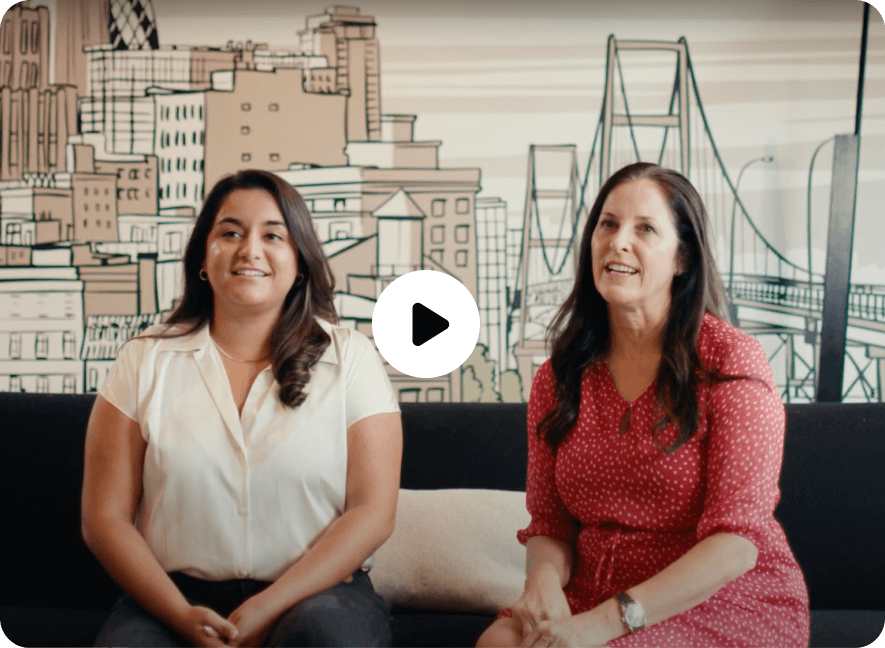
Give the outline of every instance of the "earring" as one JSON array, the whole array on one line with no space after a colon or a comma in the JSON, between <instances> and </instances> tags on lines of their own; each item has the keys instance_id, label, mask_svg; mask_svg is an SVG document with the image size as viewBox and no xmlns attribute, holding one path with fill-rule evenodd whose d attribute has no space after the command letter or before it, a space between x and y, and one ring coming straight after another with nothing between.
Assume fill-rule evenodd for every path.
<instances>
[{"instance_id":1,"label":"earring","mask_svg":"<svg viewBox=\"0 0 885 648\"><path fill-rule=\"evenodd\" d=\"M205 269L201 269L199 272L199 276L201 280L206 281L208 281L208 274L207 274Z\"/></svg>"}]
</instances>

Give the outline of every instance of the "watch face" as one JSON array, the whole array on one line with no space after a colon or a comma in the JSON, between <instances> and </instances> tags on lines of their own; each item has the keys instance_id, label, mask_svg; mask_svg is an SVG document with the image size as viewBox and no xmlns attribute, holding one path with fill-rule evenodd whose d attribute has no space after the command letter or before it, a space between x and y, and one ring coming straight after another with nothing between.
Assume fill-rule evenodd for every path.
<instances>
[{"instance_id":1,"label":"watch face","mask_svg":"<svg viewBox=\"0 0 885 648\"><path fill-rule=\"evenodd\" d=\"M645 620L644 611L641 606L635 603L631 603L624 609L624 620L629 627L639 627L644 626Z\"/></svg>"}]
</instances>

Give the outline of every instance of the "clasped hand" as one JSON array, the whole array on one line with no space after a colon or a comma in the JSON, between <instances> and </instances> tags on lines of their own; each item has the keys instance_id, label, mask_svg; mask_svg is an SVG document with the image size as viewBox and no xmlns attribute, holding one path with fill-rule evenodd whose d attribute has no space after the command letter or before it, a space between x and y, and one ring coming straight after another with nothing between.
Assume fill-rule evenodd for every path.
<instances>
[{"instance_id":1,"label":"clasped hand","mask_svg":"<svg viewBox=\"0 0 885 648\"><path fill-rule=\"evenodd\" d=\"M528 576L523 594L512 609L513 617L521 628L523 640L520 646L535 647L559 646L572 648L587 646L585 620L580 616L573 616L558 577L554 571L539 567Z\"/></svg>"},{"instance_id":2,"label":"clasped hand","mask_svg":"<svg viewBox=\"0 0 885 648\"><path fill-rule=\"evenodd\" d=\"M267 613L265 608L253 596L245 601L225 619L213 610L203 606L192 606L187 617L189 631L188 636L196 646L223 647L261 646L274 621Z\"/></svg>"}]
</instances>

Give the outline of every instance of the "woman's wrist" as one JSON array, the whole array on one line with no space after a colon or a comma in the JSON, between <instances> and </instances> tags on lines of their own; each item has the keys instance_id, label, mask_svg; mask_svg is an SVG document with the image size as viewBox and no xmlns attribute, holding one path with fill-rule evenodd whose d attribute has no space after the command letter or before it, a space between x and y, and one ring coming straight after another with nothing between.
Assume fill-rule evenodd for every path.
<instances>
[{"instance_id":1,"label":"woman's wrist","mask_svg":"<svg viewBox=\"0 0 885 648\"><path fill-rule=\"evenodd\" d=\"M593 645L601 645L630 633L622 618L620 606L614 598L611 598L587 612L593 616L593 625L597 634L595 635L602 639L601 643Z\"/></svg>"}]
</instances>

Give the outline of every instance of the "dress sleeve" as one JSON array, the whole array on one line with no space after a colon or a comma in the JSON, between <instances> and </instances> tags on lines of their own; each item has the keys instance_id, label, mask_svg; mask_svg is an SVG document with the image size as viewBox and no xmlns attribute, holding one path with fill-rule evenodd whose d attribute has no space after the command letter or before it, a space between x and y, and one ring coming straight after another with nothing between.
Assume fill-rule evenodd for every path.
<instances>
[{"instance_id":1,"label":"dress sleeve","mask_svg":"<svg viewBox=\"0 0 885 648\"><path fill-rule=\"evenodd\" d=\"M98 390L99 394L130 419L137 421L138 403L138 370L142 363L145 341L137 338L133 338L122 345L112 366L106 378Z\"/></svg>"},{"instance_id":2,"label":"dress sleeve","mask_svg":"<svg viewBox=\"0 0 885 648\"><path fill-rule=\"evenodd\" d=\"M577 535L577 523L568 512L558 493L555 482L555 457L547 444L536 436L536 428L541 419L556 406L552 369L548 360L538 369L532 385L527 415L528 461L526 491L527 509L531 516L531 521L528 527L517 532L517 539L524 545L530 537L541 535L568 542L574 542Z\"/></svg>"},{"instance_id":3,"label":"dress sleeve","mask_svg":"<svg viewBox=\"0 0 885 648\"><path fill-rule=\"evenodd\" d=\"M708 414L709 430L706 491L703 511L697 531L699 541L715 533L729 533L745 537L759 548L773 518L773 513L780 497L778 483L782 462L785 427L785 412L774 383L773 374L762 347L757 340L747 337L730 349L718 370L725 374L749 376L754 379L740 379L716 385L711 389Z\"/></svg>"},{"instance_id":4,"label":"dress sleeve","mask_svg":"<svg viewBox=\"0 0 885 648\"><path fill-rule=\"evenodd\" d=\"M351 331L348 345L344 354L345 370L345 418L347 427L364 418L375 414L399 412L400 408L389 379L379 356L369 340L363 335L355 331Z\"/></svg>"}]
</instances>

